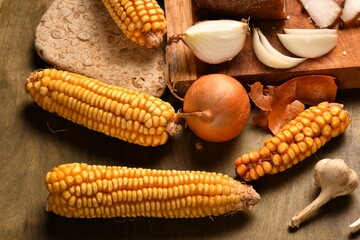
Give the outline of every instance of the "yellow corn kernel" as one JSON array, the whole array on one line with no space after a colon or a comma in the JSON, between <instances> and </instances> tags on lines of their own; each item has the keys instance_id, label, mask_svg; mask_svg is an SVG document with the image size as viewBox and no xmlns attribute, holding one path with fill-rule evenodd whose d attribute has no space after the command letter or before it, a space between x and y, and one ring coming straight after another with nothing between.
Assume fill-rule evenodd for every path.
<instances>
[{"instance_id":1,"label":"yellow corn kernel","mask_svg":"<svg viewBox=\"0 0 360 240\"><path fill-rule=\"evenodd\" d=\"M231 212L249 209L258 202L260 198L258 194L253 188L223 174L199 171L152 170L139 168L113 167L72 163L58 166L46 174L45 182L49 192L47 210L68 218L103 218L126 217L148 217L181 218L206 217L210 215L215 216ZM253 177L261 176L270 171L269 166L263 167L259 165L253 171Z\"/></svg>"},{"instance_id":2,"label":"yellow corn kernel","mask_svg":"<svg viewBox=\"0 0 360 240\"><path fill-rule=\"evenodd\" d=\"M259 160L260 156L259 152L257 151L253 151L249 153L249 157L251 162L257 162Z\"/></svg>"},{"instance_id":3,"label":"yellow corn kernel","mask_svg":"<svg viewBox=\"0 0 360 240\"><path fill-rule=\"evenodd\" d=\"M285 142L280 143L277 147L277 151L280 155L281 154L285 153L288 149L288 144Z\"/></svg>"},{"instance_id":4,"label":"yellow corn kernel","mask_svg":"<svg viewBox=\"0 0 360 240\"><path fill-rule=\"evenodd\" d=\"M260 148L259 153L261 157L266 157L270 156L271 152L270 151L267 147L264 146Z\"/></svg>"},{"instance_id":5,"label":"yellow corn kernel","mask_svg":"<svg viewBox=\"0 0 360 240\"><path fill-rule=\"evenodd\" d=\"M292 120L287 123L284 127L277 132L275 136L267 139L259 151L252 151L251 154L245 154L235 160L236 173L246 181L255 180L266 174L273 174L284 171L296 164L317 151L322 146L331 139L343 133L350 123L350 119L346 110L344 110L342 104L323 102L317 106L313 106L305 110Z\"/></svg>"},{"instance_id":6,"label":"yellow corn kernel","mask_svg":"<svg viewBox=\"0 0 360 240\"><path fill-rule=\"evenodd\" d=\"M287 142L292 142L293 141L293 137L292 133L288 130L286 130L282 131L283 134L286 138Z\"/></svg>"},{"instance_id":7,"label":"yellow corn kernel","mask_svg":"<svg viewBox=\"0 0 360 240\"><path fill-rule=\"evenodd\" d=\"M155 0L130 0L126 1L122 0L102 0L103 3L111 16L115 22L127 37L137 44L150 48L159 46L166 32L166 20L164 14L164 12Z\"/></svg>"},{"instance_id":8,"label":"yellow corn kernel","mask_svg":"<svg viewBox=\"0 0 360 240\"><path fill-rule=\"evenodd\" d=\"M106 84L95 79L64 71L59 71L55 69L47 69L37 72L33 72L27 80L25 88L39 106L47 110L76 123L86 127L120 139L128 142L146 146L155 146L163 144L168 140L167 126L176 120L175 110L170 104L152 96L123 88ZM142 109L135 106L141 102ZM152 107L146 108L146 106L156 106Z\"/></svg>"}]
</instances>

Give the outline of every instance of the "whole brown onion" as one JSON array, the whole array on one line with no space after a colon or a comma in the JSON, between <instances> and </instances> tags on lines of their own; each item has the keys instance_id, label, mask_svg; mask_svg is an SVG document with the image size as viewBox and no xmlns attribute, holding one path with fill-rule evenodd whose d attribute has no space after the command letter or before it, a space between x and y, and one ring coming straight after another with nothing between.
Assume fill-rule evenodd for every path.
<instances>
[{"instance_id":1,"label":"whole brown onion","mask_svg":"<svg viewBox=\"0 0 360 240\"><path fill-rule=\"evenodd\" d=\"M247 93L241 83L232 77L224 74L211 74L209 75L205 75L196 80L187 91L184 98L183 113L178 117L184 117L187 124L196 135L204 140L212 142L222 142L230 140L234 138L240 134L244 128L250 116L250 101Z\"/></svg>"}]
</instances>

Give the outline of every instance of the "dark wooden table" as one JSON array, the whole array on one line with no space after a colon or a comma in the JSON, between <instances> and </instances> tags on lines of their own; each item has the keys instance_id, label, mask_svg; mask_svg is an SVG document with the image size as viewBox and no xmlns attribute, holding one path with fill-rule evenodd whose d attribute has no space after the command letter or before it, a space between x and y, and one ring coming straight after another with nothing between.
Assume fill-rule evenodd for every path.
<instances>
[{"instance_id":1,"label":"dark wooden table","mask_svg":"<svg viewBox=\"0 0 360 240\"><path fill-rule=\"evenodd\" d=\"M95 219L87 220L63 218L45 211L47 192L44 182L45 174L59 164L71 162L85 162L91 164L100 164L163 169L201 170L221 172L235 177L233 163L236 157L246 152L258 149L270 134L250 123L239 137L226 143L208 143L198 139L188 128L161 147L149 148L129 144L86 129L42 110L33 103L24 91L24 81L32 70L49 66L40 60L33 48L34 32L40 18L52 1L45 0L30 1L10 0L0 0L0 104L0 239L191 239L352 239L359 238L359 234L350 234L348 225L360 217L360 189L355 190L351 195L336 198L321 208L313 218L296 230L290 230L287 225L291 217L312 201L319 194L319 189L313 186L313 167L318 160L324 158L344 158L349 166L360 173L360 89L340 90L337 97L337 101L344 104L353 121L344 135L332 140L315 154L283 173L266 177L251 183L262 197L260 202L252 211L219 217L196 219ZM180 103L173 99L167 92L164 98L180 108ZM197 148L198 143L202 145L202 149ZM253 115L257 109L253 106Z\"/></svg>"}]
</instances>

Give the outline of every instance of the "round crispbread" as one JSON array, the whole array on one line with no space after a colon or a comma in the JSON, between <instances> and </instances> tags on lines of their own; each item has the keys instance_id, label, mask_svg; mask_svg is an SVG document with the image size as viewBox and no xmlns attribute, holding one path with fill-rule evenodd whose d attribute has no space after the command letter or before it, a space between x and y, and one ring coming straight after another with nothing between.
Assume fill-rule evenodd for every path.
<instances>
[{"instance_id":1,"label":"round crispbread","mask_svg":"<svg viewBox=\"0 0 360 240\"><path fill-rule=\"evenodd\" d=\"M115 23L101 1L97 0L55 0L46 12L42 17L35 33L35 48L39 56L46 62L58 69L65 70L81 74L110 84L115 85L145 93L158 97L162 96L166 87L164 76L165 64L165 52L163 47L159 47L150 49L140 46L134 43L126 37Z\"/></svg>"}]
</instances>

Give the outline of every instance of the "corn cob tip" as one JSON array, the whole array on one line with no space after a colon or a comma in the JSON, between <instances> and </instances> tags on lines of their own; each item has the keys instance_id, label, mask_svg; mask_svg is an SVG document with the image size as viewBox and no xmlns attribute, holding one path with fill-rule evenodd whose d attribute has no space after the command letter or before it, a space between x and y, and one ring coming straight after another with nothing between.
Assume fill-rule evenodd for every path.
<instances>
[{"instance_id":1,"label":"corn cob tip","mask_svg":"<svg viewBox=\"0 0 360 240\"><path fill-rule=\"evenodd\" d=\"M261 198L260 196L253 187L249 185L241 184L239 190L240 193L239 193L242 197L240 201L237 205L237 207L238 211L243 210L250 210L259 202Z\"/></svg>"},{"instance_id":2,"label":"corn cob tip","mask_svg":"<svg viewBox=\"0 0 360 240\"><path fill-rule=\"evenodd\" d=\"M155 0L146 1L140 0L136 1L132 0L127 1L115 0L102 0L106 8L115 22L127 37L134 42L142 46L149 48L156 47L160 45L167 30L167 25L163 10Z\"/></svg>"},{"instance_id":3,"label":"corn cob tip","mask_svg":"<svg viewBox=\"0 0 360 240\"><path fill-rule=\"evenodd\" d=\"M146 42L148 46L152 47L156 47L160 45L162 43L164 34L166 33L166 31L162 31L159 30L155 31L151 31L147 33L144 33L145 37L145 42Z\"/></svg>"},{"instance_id":4,"label":"corn cob tip","mask_svg":"<svg viewBox=\"0 0 360 240\"><path fill-rule=\"evenodd\" d=\"M35 81L36 71L32 72L31 73L26 79L25 84L25 85L29 83L34 83Z\"/></svg>"}]
</instances>

